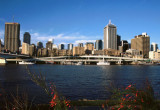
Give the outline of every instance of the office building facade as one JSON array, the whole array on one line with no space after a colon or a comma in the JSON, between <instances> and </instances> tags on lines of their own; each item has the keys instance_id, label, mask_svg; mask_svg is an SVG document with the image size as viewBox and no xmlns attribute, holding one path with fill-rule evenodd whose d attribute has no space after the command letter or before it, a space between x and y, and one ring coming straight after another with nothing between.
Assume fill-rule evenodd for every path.
<instances>
[{"instance_id":1,"label":"office building facade","mask_svg":"<svg viewBox=\"0 0 160 110\"><path fill-rule=\"evenodd\" d=\"M152 43L151 46L151 51L155 51L155 53L158 49L158 44L154 43Z\"/></svg>"},{"instance_id":2,"label":"office building facade","mask_svg":"<svg viewBox=\"0 0 160 110\"><path fill-rule=\"evenodd\" d=\"M58 50L63 50L65 46L63 45L65 44L60 44L58 48L60 49Z\"/></svg>"},{"instance_id":3,"label":"office building facade","mask_svg":"<svg viewBox=\"0 0 160 110\"><path fill-rule=\"evenodd\" d=\"M79 47L83 47L83 43L79 43L78 46Z\"/></svg>"},{"instance_id":4,"label":"office building facade","mask_svg":"<svg viewBox=\"0 0 160 110\"><path fill-rule=\"evenodd\" d=\"M83 54L85 54L84 47L81 47L77 46L79 47L74 47L73 50L73 56L85 55Z\"/></svg>"},{"instance_id":5,"label":"office building facade","mask_svg":"<svg viewBox=\"0 0 160 110\"><path fill-rule=\"evenodd\" d=\"M23 41L22 46L22 54L30 55L29 54L29 46L31 46L27 43L24 43Z\"/></svg>"},{"instance_id":6,"label":"office building facade","mask_svg":"<svg viewBox=\"0 0 160 110\"><path fill-rule=\"evenodd\" d=\"M115 25L111 24L111 21L109 21L109 23L104 29L104 49L113 49L117 50L117 29Z\"/></svg>"},{"instance_id":7,"label":"office building facade","mask_svg":"<svg viewBox=\"0 0 160 110\"><path fill-rule=\"evenodd\" d=\"M96 40L95 45L95 49L98 50L102 50L103 49L102 46L102 40Z\"/></svg>"},{"instance_id":8,"label":"office building facade","mask_svg":"<svg viewBox=\"0 0 160 110\"><path fill-rule=\"evenodd\" d=\"M119 35L117 35L117 51L119 48L120 45L121 47L121 36Z\"/></svg>"},{"instance_id":9,"label":"office building facade","mask_svg":"<svg viewBox=\"0 0 160 110\"><path fill-rule=\"evenodd\" d=\"M139 50L141 55L142 55L143 58L149 58L150 44L150 37L146 34L148 33L142 33L142 35L138 35L134 37L136 38L132 39L131 40L131 49L135 49Z\"/></svg>"},{"instance_id":10,"label":"office building facade","mask_svg":"<svg viewBox=\"0 0 160 110\"><path fill-rule=\"evenodd\" d=\"M50 41L49 40L46 44L46 49L51 50L52 50L52 45L54 44Z\"/></svg>"},{"instance_id":11,"label":"office building facade","mask_svg":"<svg viewBox=\"0 0 160 110\"><path fill-rule=\"evenodd\" d=\"M23 42L26 43L30 44L31 38L31 36L29 32L25 32L23 38Z\"/></svg>"},{"instance_id":12,"label":"office building facade","mask_svg":"<svg viewBox=\"0 0 160 110\"><path fill-rule=\"evenodd\" d=\"M34 44L30 44L32 45L29 45L29 56L35 56L36 54L36 46Z\"/></svg>"},{"instance_id":13,"label":"office building facade","mask_svg":"<svg viewBox=\"0 0 160 110\"><path fill-rule=\"evenodd\" d=\"M43 48L43 43L41 42L37 42L37 49L42 48Z\"/></svg>"},{"instance_id":14,"label":"office building facade","mask_svg":"<svg viewBox=\"0 0 160 110\"><path fill-rule=\"evenodd\" d=\"M68 50L73 50L73 44L71 43L69 44L68 45Z\"/></svg>"},{"instance_id":15,"label":"office building facade","mask_svg":"<svg viewBox=\"0 0 160 110\"><path fill-rule=\"evenodd\" d=\"M5 23L5 36L4 40L5 39L4 44L4 48L7 52L8 51L16 53L19 52L20 42L20 24L18 23Z\"/></svg>"}]
</instances>

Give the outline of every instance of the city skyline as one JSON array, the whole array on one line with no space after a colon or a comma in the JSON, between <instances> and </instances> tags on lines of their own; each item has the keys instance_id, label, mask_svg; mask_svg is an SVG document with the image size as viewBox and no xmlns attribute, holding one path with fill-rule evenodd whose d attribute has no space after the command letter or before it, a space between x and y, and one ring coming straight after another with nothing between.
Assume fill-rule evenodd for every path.
<instances>
[{"instance_id":1,"label":"city skyline","mask_svg":"<svg viewBox=\"0 0 160 110\"><path fill-rule=\"evenodd\" d=\"M45 1L40 1L36 6L36 1L19 1L15 0L14 2L12 1L9 2L5 1L1 2L0 6L4 9L0 11L1 15L0 20L0 39L4 39L4 30L5 22L13 22L12 18L14 15L14 22L21 23L21 33L20 38L22 42L24 32L29 32L31 35L31 43L35 44L39 41L43 42L44 45L49 39L53 38L57 45L61 43L67 44L70 43L77 44L81 42L83 43L88 42L94 42L98 39L103 39L103 29L108 23L109 19L111 19L113 24L117 25L117 34L120 35L122 40L127 40L130 42L133 37L140 34L143 32L147 32L149 36L150 34L151 39L151 43L154 42L160 45L160 40L158 39L159 35L158 31L160 23L159 21L160 15L156 14L160 11L159 5L159 1L150 1L146 0L136 1L121 1L123 2L118 1L114 2L110 1L103 1L103 0L99 2L95 0L96 1L88 2L83 0L81 1L76 1L68 0L67 2L62 0L62 5L58 0L44 2ZM26 9L21 6L29 6ZM40 11L40 6L43 11ZM42 7L43 2L45 6ZM7 5L7 7L3 6Z\"/></svg>"}]
</instances>

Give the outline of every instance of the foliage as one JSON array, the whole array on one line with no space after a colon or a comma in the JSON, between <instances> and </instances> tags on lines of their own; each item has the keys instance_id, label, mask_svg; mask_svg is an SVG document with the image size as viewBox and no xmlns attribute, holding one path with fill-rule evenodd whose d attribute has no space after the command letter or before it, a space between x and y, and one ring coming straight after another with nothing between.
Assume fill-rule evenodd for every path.
<instances>
[{"instance_id":1,"label":"foliage","mask_svg":"<svg viewBox=\"0 0 160 110\"><path fill-rule=\"evenodd\" d=\"M158 103L154 96L154 92L152 87L148 80L145 82L145 86L143 88L139 89L136 88L136 85L132 84L129 85L125 88L117 89L113 89L111 99L107 101L107 106L109 106L109 109L114 110L158 110L159 106L158 108ZM112 105L108 105L110 104L112 103Z\"/></svg>"},{"instance_id":2,"label":"foliage","mask_svg":"<svg viewBox=\"0 0 160 110\"><path fill-rule=\"evenodd\" d=\"M13 93L11 94L7 94L3 88L1 88L2 92L1 92L2 94L0 95L1 97L4 101L1 101L0 104L0 109L11 110L30 110L32 106L32 102L30 102L28 101L28 97L27 93L24 92L20 95L18 92L18 88L17 86L17 90L16 92L18 93L14 94Z\"/></svg>"},{"instance_id":3,"label":"foliage","mask_svg":"<svg viewBox=\"0 0 160 110\"><path fill-rule=\"evenodd\" d=\"M31 73L27 67L28 73L31 77L32 81L36 83L36 84L44 89L47 94L51 97L51 101L49 102L50 106L50 108L53 108L55 110L69 110L67 109L72 106L70 106L70 101L66 100L65 97L59 95L54 84L52 83L50 83L50 89L46 82L45 77L41 74L39 75Z\"/></svg>"}]
</instances>

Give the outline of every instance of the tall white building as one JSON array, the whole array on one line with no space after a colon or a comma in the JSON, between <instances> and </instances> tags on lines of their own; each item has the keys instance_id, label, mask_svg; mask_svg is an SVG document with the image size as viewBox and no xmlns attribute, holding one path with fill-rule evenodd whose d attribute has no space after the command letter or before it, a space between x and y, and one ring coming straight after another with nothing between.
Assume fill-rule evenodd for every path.
<instances>
[{"instance_id":1,"label":"tall white building","mask_svg":"<svg viewBox=\"0 0 160 110\"><path fill-rule=\"evenodd\" d=\"M111 21L109 21L109 23L104 29L104 49L110 49L108 48L113 49L117 50L117 29L115 25L111 24Z\"/></svg>"},{"instance_id":2,"label":"tall white building","mask_svg":"<svg viewBox=\"0 0 160 110\"><path fill-rule=\"evenodd\" d=\"M69 44L68 45L68 50L72 50L73 48L73 44L71 43Z\"/></svg>"},{"instance_id":3,"label":"tall white building","mask_svg":"<svg viewBox=\"0 0 160 110\"><path fill-rule=\"evenodd\" d=\"M158 49L158 44L154 43L152 43L151 46L151 51L155 51L155 53Z\"/></svg>"}]
</instances>

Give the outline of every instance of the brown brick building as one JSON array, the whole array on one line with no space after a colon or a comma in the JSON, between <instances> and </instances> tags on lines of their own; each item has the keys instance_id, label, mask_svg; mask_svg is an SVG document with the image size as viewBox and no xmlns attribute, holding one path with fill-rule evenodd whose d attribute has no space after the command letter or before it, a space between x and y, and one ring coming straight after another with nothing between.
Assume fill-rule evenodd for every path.
<instances>
[{"instance_id":1,"label":"brown brick building","mask_svg":"<svg viewBox=\"0 0 160 110\"><path fill-rule=\"evenodd\" d=\"M80 55L84 55L85 54L84 47L74 47L73 50L73 56Z\"/></svg>"},{"instance_id":2,"label":"brown brick building","mask_svg":"<svg viewBox=\"0 0 160 110\"><path fill-rule=\"evenodd\" d=\"M135 36L135 38L131 40L131 49L136 49L140 51L140 53L143 57L144 58L149 58L150 44L150 37L146 34L148 33L142 33L142 35L139 35Z\"/></svg>"}]
</instances>

